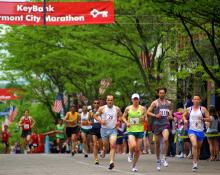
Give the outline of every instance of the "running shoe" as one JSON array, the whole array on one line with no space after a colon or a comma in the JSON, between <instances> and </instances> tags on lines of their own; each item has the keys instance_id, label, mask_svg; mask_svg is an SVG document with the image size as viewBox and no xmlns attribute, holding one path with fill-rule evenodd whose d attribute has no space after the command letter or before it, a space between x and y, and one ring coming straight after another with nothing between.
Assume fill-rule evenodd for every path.
<instances>
[{"instance_id":1,"label":"running shoe","mask_svg":"<svg viewBox=\"0 0 220 175\"><path fill-rule=\"evenodd\" d=\"M130 154L129 152L128 158L128 162L131 163L133 160L133 154Z\"/></svg>"},{"instance_id":2,"label":"running shoe","mask_svg":"<svg viewBox=\"0 0 220 175\"><path fill-rule=\"evenodd\" d=\"M157 171L160 171L161 169L161 162L162 161L158 160L157 159L156 166Z\"/></svg>"},{"instance_id":3,"label":"running shoe","mask_svg":"<svg viewBox=\"0 0 220 175\"><path fill-rule=\"evenodd\" d=\"M138 172L138 168L137 170L136 166L132 168L132 172Z\"/></svg>"},{"instance_id":4,"label":"running shoe","mask_svg":"<svg viewBox=\"0 0 220 175\"><path fill-rule=\"evenodd\" d=\"M168 163L165 157L162 162L163 162L163 166L166 167L168 167Z\"/></svg>"},{"instance_id":5,"label":"running shoe","mask_svg":"<svg viewBox=\"0 0 220 175\"><path fill-rule=\"evenodd\" d=\"M73 151L71 153L73 157L75 154L75 152Z\"/></svg>"},{"instance_id":6,"label":"running shoe","mask_svg":"<svg viewBox=\"0 0 220 175\"><path fill-rule=\"evenodd\" d=\"M193 164L192 171L195 172L197 171L198 167L197 168L197 163L193 162Z\"/></svg>"},{"instance_id":7,"label":"running shoe","mask_svg":"<svg viewBox=\"0 0 220 175\"><path fill-rule=\"evenodd\" d=\"M95 165L99 165L99 160L95 160Z\"/></svg>"},{"instance_id":8,"label":"running shoe","mask_svg":"<svg viewBox=\"0 0 220 175\"><path fill-rule=\"evenodd\" d=\"M112 163L110 164L108 169L111 170L114 168L114 163Z\"/></svg>"}]
</instances>

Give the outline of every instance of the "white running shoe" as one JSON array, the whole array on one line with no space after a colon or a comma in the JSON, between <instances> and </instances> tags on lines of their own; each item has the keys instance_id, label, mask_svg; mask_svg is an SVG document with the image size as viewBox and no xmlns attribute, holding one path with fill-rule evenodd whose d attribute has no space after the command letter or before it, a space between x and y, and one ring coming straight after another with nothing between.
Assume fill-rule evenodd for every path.
<instances>
[{"instance_id":1,"label":"white running shoe","mask_svg":"<svg viewBox=\"0 0 220 175\"><path fill-rule=\"evenodd\" d=\"M161 169L161 162L162 161L158 160L157 159L156 166L157 171L160 171Z\"/></svg>"},{"instance_id":2,"label":"white running shoe","mask_svg":"<svg viewBox=\"0 0 220 175\"><path fill-rule=\"evenodd\" d=\"M132 172L138 172L138 168L137 170L136 166L132 168Z\"/></svg>"},{"instance_id":3,"label":"white running shoe","mask_svg":"<svg viewBox=\"0 0 220 175\"><path fill-rule=\"evenodd\" d=\"M128 158L128 162L131 163L133 160L133 154L130 154L129 152Z\"/></svg>"},{"instance_id":4,"label":"white running shoe","mask_svg":"<svg viewBox=\"0 0 220 175\"><path fill-rule=\"evenodd\" d=\"M166 161L166 157L162 162L163 162L163 166L166 167L168 167L168 162Z\"/></svg>"},{"instance_id":5,"label":"white running shoe","mask_svg":"<svg viewBox=\"0 0 220 175\"><path fill-rule=\"evenodd\" d=\"M197 171L198 167L197 168L197 163L195 162L193 162L192 171L195 172Z\"/></svg>"}]
</instances>

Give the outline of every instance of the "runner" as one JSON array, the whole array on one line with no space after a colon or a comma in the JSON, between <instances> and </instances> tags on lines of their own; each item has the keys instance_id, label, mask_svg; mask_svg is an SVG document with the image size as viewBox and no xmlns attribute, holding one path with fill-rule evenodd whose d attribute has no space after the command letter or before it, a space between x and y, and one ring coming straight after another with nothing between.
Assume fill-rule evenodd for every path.
<instances>
[{"instance_id":1,"label":"runner","mask_svg":"<svg viewBox=\"0 0 220 175\"><path fill-rule=\"evenodd\" d=\"M18 126L22 128L22 133L21 137L24 139L23 146L24 153L29 152L30 152L31 146L31 140L32 128L34 127L35 123L35 122L31 116L29 116L29 111L30 110L26 109L24 115L25 116L22 116L18 124Z\"/></svg>"},{"instance_id":2,"label":"runner","mask_svg":"<svg viewBox=\"0 0 220 175\"><path fill-rule=\"evenodd\" d=\"M122 114L120 108L114 105L114 98L112 95L108 95L106 100L107 104L99 108L94 117L101 125L101 135L103 142L103 148L104 154L109 140L110 144L110 163L109 168L110 170L114 168L115 146L116 148L117 133L116 126L118 118L120 118Z\"/></svg>"},{"instance_id":3,"label":"runner","mask_svg":"<svg viewBox=\"0 0 220 175\"><path fill-rule=\"evenodd\" d=\"M152 117L156 118L156 119L153 124L153 131L155 136L156 146L155 150L156 152L156 156L157 160L156 165L157 170L160 171L161 167L161 162L163 162L163 166L168 167L168 163L166 157L168 150L169 127L170 123L169 122L169 120L173 119L172 115L171 106L171 102L165 99L166 94L167 90L166 88L158 88L157 90L158 96L159 98L151 103L151 104L147 111L147 115ZM160 154L160 146L161 136L163 139L163 154L162 159L161 161Z\"/></svg>"},{"instance_id":4,"label":"runner","mask_svg":"<svg viewBox=\"0 0 220 175\"><path fill-rule=\"evenodd\" d=\"M131 98L133 104L127 107L123 115L123 120L126 124L127 126L128 136L130 155L132 160L132 170L133 172L137 172L138 170L136 166L137 163L141 152L141 148L144 135L144 124L146 111L144 107L140 105L139 106L140 99L139 94L133 94Z\"/></svg>"},{"instance_id":5,"label":"runner","mask_svg":"<svg viewBox=\"0 0 220 175\"><path fill-rule=\"evenodd\" d=\"M92 119L92 129L91 131L93 143L93 152L95 160L95 164L98 165L99 165L99 161L98 152L99 148L102 148L102 143L100 131L101 127L101 125L94 117L95 114L98 110L99 106L99 102L98 100L94 100L93 104Z\"/></svg>"},{"instance_id":6,"label":"runner","mask_svg":"<svg viewBox=\"0 0 220 175\"><path fill-rule=\"evenodd\" d=\"M72 147L71 152L73 157L75 154L76 147L77 141L77 135L79 131L79 122L80 118L78 114L78 112L76 112L76 105L72 105L71 107L71 111L69 112L67 112L66 117L65 115L64 121L66 124L66 130L67 142L67 146L69 145L72 140Z\"/></svg>"},{"instance_id":7,"label":"runner","mask_svg":"<svg viewBox=\"0 0 220 175\"><path fill-rule=\"evenodd\" d=\"M9 153L9 140L10 134L8 130L8 125L4 125L4 130L2 132L2 137L1 135L3 146L4 144L4 153L7 154Z\"/></svg>"},{"instance_id":8,"label":"runner","mask_svg":"<svg viewBox=\"0 0 220 175\"><path fill-rule=\"evenodd\" d=\"M63 124L63 120L61 119L59 119L59 121L57 125L56 126L56 130L57 132L56 137L57 149L60 154L62 151L62 147L65 136L64 135L65 125Z\"/></svg>"},{"instance_id":9,"label":"runner","mask_svg":"<svg viewBox=\"0 0 220 175\"><path fill-rule=\"evenodd\" d=\"M39 144L38 133L37 135L36 129L37 128L35 128L31 135L31 142L30 140L31 144L31 153L37 153L37 148Z\"/></svg>"},{"instance_id":10,"label":"runner","mask_svg":"<svg viewBox=\"0 0 220 175\"><path fill-rule=\"evenodd\" d=\"M192 100L193 104L193 106L186 109L186 110L183 115L183 118L185 127L189 127L188 133L190 140L192 144L192 148L193 162L192 171L194 172L198 169L197 165L200 153L200 151L201 145L205 136L204 133L204 122L209 122L211 121L207 109L204 107L200 106L201 99L199 95L194 95Z\"/></svg>"},{"instance_id":11,"label":"runner","mask_svg":"<svg viewBox=\"0 0 220 175\"><path fill-rule=\"evenodd\" d=\"M86 157L87 159L89 150L87 141L88 140L88 136L91 132L92 127L91 124L91 119L92 113L87 111L89 110L88 109L86 105L85 104L82 108L81 119L81 135L83 143L84 155L85 159Z\"/></svg>"},{"instance_id":12,"label":"runner","mask_svg":"<svg viewBox=\"0 0 220 175\"><path fill-rule=\"evenodd\" d=\"M218 129L219 117L215 107L214 106L210 106L209 111L211 122L209 123L208 124L207 132L205 133L210 134L216 134L218 133ZM214 136L216 137L208 137L208 141L210 150L210 161L214 161L219 160L219 147L218 136Z\"/></svg>"}]
</instances>

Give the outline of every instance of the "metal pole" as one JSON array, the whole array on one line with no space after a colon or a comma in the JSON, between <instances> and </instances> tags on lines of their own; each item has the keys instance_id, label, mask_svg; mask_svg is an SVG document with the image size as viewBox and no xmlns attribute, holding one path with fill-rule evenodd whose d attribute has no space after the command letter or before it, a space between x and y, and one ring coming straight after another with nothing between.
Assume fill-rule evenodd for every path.
<instances>
[{"instance_id":1,"label":"metal pole","mask_svg":"<svg viewBox=\"0 0 220 175\"><path fill-rule=\"evenodd\" d=\"M43 23L46 27L46 0L44 0L43 3L43 11L44 19L44 23Z\"/></svg>"}]
</instances>

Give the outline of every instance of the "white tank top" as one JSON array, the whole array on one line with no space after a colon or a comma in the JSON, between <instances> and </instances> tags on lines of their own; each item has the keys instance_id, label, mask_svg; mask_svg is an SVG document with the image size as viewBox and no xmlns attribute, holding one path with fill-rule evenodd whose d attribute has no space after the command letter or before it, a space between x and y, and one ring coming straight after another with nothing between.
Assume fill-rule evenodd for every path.
<instances>
[{"instance_id":1,"label":"white tank top","mask_svg":"<svg viewBox=\"0 0 220 175\"><path fill-rule=\"evenodd\" d=\"M82 111L81 116L81 123L84 121L88 121L89 117L89 113L88 111L85 115ZM86 129L90 129L93 127L90 125L85 125L83 126L82 124L81 128Z\"/></svg>"},{"instance_id":2,"label":"white tank top","mask_svg":"<svg viewBox=\"0 0 220 175\"><path fill-rule=\"evenodd\" d=\"M203 132L204 130L203 114L202 113L201 108L197 108L199 109L195 111L193 108L194 107L190 108L191 111L189 117L189 129L194 131Z\"/></svg>"},{"instance_id":3,"label":"white tank top","mask_svg":"<svg viewBox=\"0 0 220 175\"><path fill-rule=\"evenodd\" d=\"M102 115L101 114L101 119L106 121L106 125L102 125L101 127L103 128L112 129L116 127L117 119L117 111L115 106L113 104L112 108L109 108L106 104L104 107L104 111Z\"/></svg>"}]
</instances>

